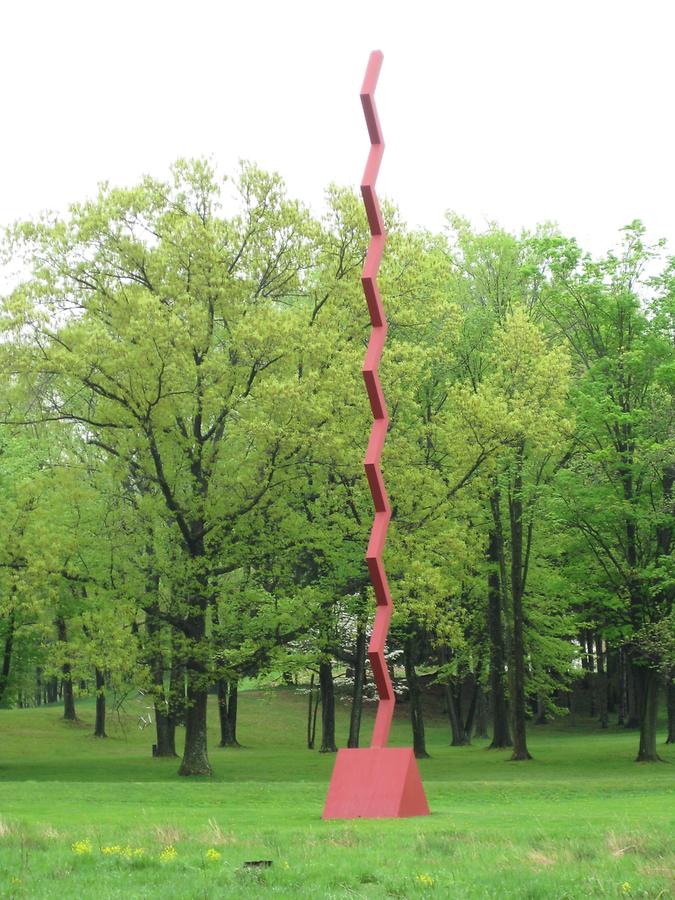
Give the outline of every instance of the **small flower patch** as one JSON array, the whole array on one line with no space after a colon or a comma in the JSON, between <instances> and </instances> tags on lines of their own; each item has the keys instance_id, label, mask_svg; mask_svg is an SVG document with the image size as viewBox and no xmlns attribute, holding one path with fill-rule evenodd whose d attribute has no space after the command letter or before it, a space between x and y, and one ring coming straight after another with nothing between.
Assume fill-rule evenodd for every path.
<instances>
[{"instance_id":1,"label":"small flower patch","mask_svg":"<svg viewBox=\"0 0 675 900\"><path fill-rule=\"evenodd\" d=\"M72 851L77 855L90 855L92 852L92 847L91 842L87 839L78 841L72 844Z\"/></svg>"},{"instance_id":2,"label":"small flower patch","mask_svg":"<svg viewBox=\"0 0 675 900\"><path fill-rule=\"evenodd\" d=\"M173 845L169 845L164 847L159 856L159 860L163 863L167 863L172 862L177 858L177 851Z\"/></svg>"}]
</instances>

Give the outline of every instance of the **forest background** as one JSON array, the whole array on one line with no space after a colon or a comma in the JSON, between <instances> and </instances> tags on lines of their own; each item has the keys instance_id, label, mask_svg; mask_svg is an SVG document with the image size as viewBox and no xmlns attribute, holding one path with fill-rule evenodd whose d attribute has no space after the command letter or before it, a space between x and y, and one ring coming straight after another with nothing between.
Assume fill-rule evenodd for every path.
<instances>
[{"instance_id":1,"label":"forest background","mask_svg":"<svg viewBox=\"0 0 675 900\"><path fill-rule=\"evenodd\" d=\"M3 301L0 496L6 526L0 549L0 698L4 704L33 705L63 699L65 718L76 718L76 693L96 693L96 735L105 737L105 697L141 690L151 699L157 755L176 754L176 727L186 728L180 774L209 774L206 719L209 691L218 699L222 745L236 743L238 682L272 674L309 692L308 738L326 752L336 750L335 689L351 697L348 746L359 746L361 711L373 689L364 663L373 603L363 557L372 513L361 466L369 416L360 374L369 325L359 279L367 237L360 201L352 190L331 186L321 218L288 197L281 179L247 163L226 182L205 161L178 161L167 181L148 178L129 190L103 186L96 199L9 230L4 257L24 275ZM636 759L656 762L658 703L668 708L667 741L675 740L673 509L675 470L673 304L675 262L636 220L622 230L619 250L594 258L551 225L513 235L493 225L480 232L453 214L442 234L407 228L388 205L389 239L380 281L391 325L381 373L392 420L382 465L394 512L385 558L395 603L389 661L400 696L409 705L415 753L425 756L424 705L434 696L447 712L453 745L489 732L494 748L511 746L514 760L528 760L526 722L576 714L580 701L605 729L611 716L636 732ZM225 186L240 198L233 214L222 211Z\"/></svg>"}]
</instances>

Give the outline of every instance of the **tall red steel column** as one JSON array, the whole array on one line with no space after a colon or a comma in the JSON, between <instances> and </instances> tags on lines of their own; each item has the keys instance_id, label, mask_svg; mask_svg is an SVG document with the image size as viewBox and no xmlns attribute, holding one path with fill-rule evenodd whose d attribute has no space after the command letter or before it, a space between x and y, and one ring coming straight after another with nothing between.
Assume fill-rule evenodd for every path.
<instances>
[{"instance_id":1,"label":"tall red steel column","mask_svg":"<svg viewBox=\"0 0 675 900\"><path fill-rule=\"evenodd\" d=\"M365 557L376 597L376 611L368 653L379 699L370 747L365 749L340 749L338 753L323 814L323 818L371 818L427 815L429 810L413 751L409 748L388 748L387 743L394 710L395 699L384 652L393 606L382 558L391 512L380 467L380 461L389 421L378 369L387 333L387 322L377 281L386 235L375 186L384 150L384 143L374 98L383 58L381 51L373 51L370 55L360 95L371 145L361 185L361 191L371 235L362 275L362 284L371 319L371 332L363 367L363 375L374 421L367 448L364 465L375 508L374 520Z\"/></svg>"}]
</instances>

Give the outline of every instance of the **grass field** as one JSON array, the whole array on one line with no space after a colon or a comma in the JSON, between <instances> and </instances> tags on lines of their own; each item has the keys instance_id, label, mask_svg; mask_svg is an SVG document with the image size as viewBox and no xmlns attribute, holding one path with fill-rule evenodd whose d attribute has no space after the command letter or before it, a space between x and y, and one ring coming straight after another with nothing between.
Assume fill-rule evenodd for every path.
<instances>
[{"instance_id":1,"label":"grass field","mask_svg":"<svg viewBox=\"0 0 675 900\"><path fill-rule=\"evenodd\" d=\"M245 746L237 750L217 748L214 703L210 757L216 774L212 779L177 779L175 761L151 759L152 728L139 732L133 703L120 725L111 720L107 741L91 738L92 705L80 703L81 724L63 723L57 706L32 710L0 710L0 898L72 898L370 897L508 898L675 897L675 747L659 745L667 764L635 765L636 734L613 730L599 732L591 722L573 729L560 724L530 729L533 762L509 763L507 753L484 750L484 741L465 748L448 748L448 727L441 721L428 723L429 759L419 764L433 815L411 820L323 822L320 815L334 758L303 748L305 697L286 690L247 691L241 695L239 735ZM394 728L394 743L408 743L409 729L403 708ZM247 860L272 860L270 868L246 868ZM347 708L340 709L339 734L346 734Z\"/></svg>"}]
</instances>

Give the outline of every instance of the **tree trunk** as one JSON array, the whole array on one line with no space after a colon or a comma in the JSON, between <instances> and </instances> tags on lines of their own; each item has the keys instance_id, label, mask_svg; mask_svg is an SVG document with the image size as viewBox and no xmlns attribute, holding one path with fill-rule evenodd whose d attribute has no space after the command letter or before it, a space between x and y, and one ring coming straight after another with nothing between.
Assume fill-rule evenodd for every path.
<instances>
[{"instance_id":1,"label":"tree trunk","mask_svg":"<svg viewBox=\"0 0 675 900\"><path fill-rule=\"evenodd\" d=\"M174 758L178 756L175 744L175 722L171 716L162 711L156 702L154 708L155 713L156 731L156 757L170 757Z\"/></svg>"},{"instance_id":2,"label":"tree trunk","mask_svg":"<svg viewBox=\"0 0 675 900\"><path fill-rule=\"evenodd\" d=\"M479 688L478 678L480 674L480 664L475 675L473 688L467 716L464 725L464 741L466 745L470 744L473 735L476 716Z\"/></svg>"},{"instance_id":3,"label":"tree trunk","mask_svg":"<svg viewBox=\"0 0 675 900\"><path fill-rule=\"evenodd\" d=\"M672 744L675 743L675 682L669 676L667 686L667 703L668 727L666 743Z\"/></svg>"},{"instance_id":4,"label":"tree trunk","mask_svg":"<svg viewBox=\"0 0 675 900\"><path fill-rule=\"evenodd\" d=\"M413 736L413 750L416 758L428 758L429 755L426 750L424 725L420 691L418 679L415 669L415 639L410 637L404 642L404 656L405 674L409 692L411 721Z\"/></svg>"},{"instance_id":5,"label":"tree trunk","mask_svg":"<svg viewBox=\"0 0 675 900\"><path fill-rule=\"evenodd\" d=\"M229 732L229 738L230 746L240 747L237 737L238 692L238 682L236 679L229 682L229 692L227 708L227 712Z\"/></svg>"},{"instance_id":6,"label":"tree trunk","mask_svg":"<svg viewBox=\"0 0 675 900\"><path fill-rule=\"evenodd\" d=\"M451 739L451 746L462 746L467 743L465 736L461 718L461 705L458 709L457 699L454 693L452 684L449 682L444 685L445 695L452 738Z\"/></svg>"},{"instance_id":7,"label":"tree trunk","mask_svg":"<svg viewBox=\"0 0 675 900\"><path fill-rule=\"evenodd\" d=\"M148 660L153 686L153 699L156 733L156 744L155 757L177 757L175 742L175 721L170 711L170 705L165 688L164 677L164 658L161 645L161 624L157 602L153 601L146 608L146 628L148 643ZM157 576L155 590L159 589Z\"/></svg>"},{"instance_id":8,"label":"tree trunk","mask_svg":"<svg viewBox=\"0 0 675 900\"><path fill-rule=\"evenodd\" d=\"M512 708L514 749L511 758L514 761L530 760L531 756L527 749L526 732L525 661L523 603L524 583L523 511L522 492L522 469L523 447L521 443L517 457L512 493L509 499L509 507L511 542L511 592L513 627L511 667L513 673L512 682L513 687Z\"/></svg>"},{"instance_id":9,"label":"tree trunk","mask_svg":"<svg viewBox=\"0 0 675 900\"><path fill-rule=\"evenodd\" d=\"M62 689L64 713L63 718L68 721L77 721L75 706L72 680L71 665L69 662L62 663ZM65 621L62 617L57 617L56 624L58 638L60 642L67 644L67 631Z\"/></svg>"},{"instance_id":10,"label":"tree trunk","mask_svg":"<svg viewBox=\"0 0 675 900\"><path fill-rule=\"evenodd\" d=\"M504 633L502 619L502 600L499 569L500 553L503 557L503 537L501 531L501 518L499 506L500 501L498 492L493 492L490 499L495 527L490 531L487 557L490 564L488 575L488 628L490 648L490 688L493 718L493 737L488 749L502 749L512 746L506 701L506 682Z\"/></svg>"},{"instance_id":11,"label":"tree trunk","mask_svg":"<svg viewBox=\"0 0 675 900\"><path fill-rule=\"evenodd\" d=\"M355 651L354 682L352 694L352 701L350 719L350 727L347 747L352 748L358 748L362 713L365 670L367 636L364 623L359 622L357 628Z\"/></svg>"},{"instance_id":12,"label":"tree trunk","mask_svg":"<svg viewBox=\"0 0 675 900\"><path fill-rule=\"evenodd\" d=\"M48 681L46 687L46 692L47 702L51 704L58 702L58 679L54 674Z\"/></svg>"},{"instance_id":13,"label":"tree trunk","mask_svg":"<svg viewBox=\"0 0 675 900\"><path fill-rule=\"evenodd\" d=\"M68 721L77 721L71 673L71 667L69 663L64 663L62 667L63 678L62 679L63 705L64 713L63 718Z\"/></svg>"},{"instance_id":14,"label":"tree trunk","mask_svg":"<svg viewBox=\"0 0 675 900\"><path fill-rule=\"evenodd\" d=\"M220 747L227 747L230 743L230 736L228 712L228 684L227 680L223 678L219 678L217 684L217 690L220 732Z\"/></svg>"},{"instance_id":15,"label":"tree trunk","mask_svg":"<svg viewBox=\"0 0 675 900\"><path fill-rule=\"evenodd\" d=\"M607 681L607 704L608 714L617 712L617 704L619 695L618 686L618 654L605 643L604 648L605 669Z\"/></svg>"},{"instance_id":16,"label":"tree trunk","mask_svg":"<svg viewBox=\"0 0 675 900\"><path fill-rule=\"evenodd\" d=\"M310 751L314 749L314 740L316 716L316 710L314 707L314 683L315 677L313 672L310 677L310 682L308 694L307 738L307 747ZM318 697L316 700L316 706L318 706Z\"/></svg>"},{"instance_id":17,"label":"tree trunk","mask_svg":"<svg viewBox=\"0 0 675 900\"><path fill-rule=\"evenodd\" d=\"M36 681L35 694L35 702L36 706L41 706L43 701L44 695L43 670L42 667L37 666L35 674Z\"/></svg>"},{"instance_id":18,"label":"tree trunk","mask_svg":"<svg viewBox=\"0 0 675 900\"><path fill-rule=\"evenodd\" d=\"M319 676L322 711L322 736L320 752L337 752L335 741L335 704L334 685L331 662L321 660L319 667Z\"/></svg>"},{"instance_id":19,"label":"tree trunk","mask_svg":"<svg viewBox=\"0 0 675 900\"><path fill-rule=\"evenodd\" d=\"M597 715L597 709L596 696L597 688L596 669L594 651L593 637L591 631L586 631L584 635L588 664L588 680L590 701L589 714L592 719Z\"/></svg>"},{"instance_id":20,"label":"tree trunk","mask_svg":"<svg viewBox=\"0 0 675 900\"><path fill-rule=\"evenodd\" d=\"M546 714L545 696L539 691L536 698L536 714L535 725L545 725L548 721Z\"/></svg>"},{"instance_id":21,"label":"tree trunk","mask_svg":"<svg viewBox=\"0 0 675 900\"><path fill-rule=\"evenodd\" d=\"M212 775L212 771L207 754L207 691L202 682L202 673L188 668L188 678L186 720L185 745L184 752L178 774L182 776L205 775Z\"/></svg>"},{"instance_id":22,"label":"tree trunk","mask_svg":"<svg viewBox=\"0 0 675 900\"><path fill-rule=\"evenodd\" d=\"M476 721L475 734L476 738L483 740L488 739L488 726L487 707L485 693L483 688L479 683L478 690Z\"/></svg>"},{"instance_id":23,"label":"tree trunk","mask_svg":"<svg viewBox=\"0 0 675 900\"><path fill-rule=\"evenodd\" d=\"M627 720L628 710L628 699L626 655L624 649L620 648L618 654L618 712L617 725L624 726Z\"/></svg>"},{"instance_id":24,"label":"tree trunk","mask_svg":"<svg viewBox=\"0 0 675 900\"><path fill-rule=\"evenodd\" d=\"M106 712L105 678L103 672L97 667L95 667L96 703L95 725L94 736L100 738L107 738L105 728Z\"/></svg>"},{"instance_id":25,"label":"tree trunk","mask_svg":"<svg viewBox=\"0 0 675 900\"><path fill-rule=\"evenodd\" d=\"M597 690L599 705L599 723L601 729L608 729L608 686L607 663L607 657L602 637L599 634L596 638L597 658Z\"/></svg>"},{"instance_id":26,"label":"tree trunk","mask_svg":"<svg viewBox=\"0 0 675 900\"><path fill-rule=\"evenodd\" d=\"M185 719L185 739L184 752L178 774L184 776L212 774L207 751L207 720L208 686L206 631L206 585L203 583L200 595L191 598L190 603L192 613L185 621L187 693Z\"/></svg>"},{"instance_id":27,"label":"tree trunk","mask_svg":"<svg viewBox=\"0 0 675 900\"><path fill-rule=\"evenodd\" d=\"M626 691L627 715L625 727L631 729L636 729L640 727L641 713L640 704L641 698L638 684L640 677L636 674L634 661L631 655L627 653L625 669L627 690Z\"/></svg>"},{"instance_id":28,"label":"tree trunk","mask_svg":"<svg viewBox=\"0 0 675 900\"><path fill-rule=\"evenodd\" d=\"M634 671L634 679L641 709L640 737L639 750L636 762L654 762L661 761L656 749L657 714L658 708L658 680L656 672L651 668L635 666Z\"/></svg>"},{"instance_id":29,"label":"tree trunk","mask_svg":"<svg viewBox=\"0 0 675 900\"><path fill-rule=\"evenodd\" d=\"M15 629L15 618L13 610L9 615L7 625L7 630L5 636L2 663L2 668L0 671L0 705L4 698L9 681L10 672Z\"/></svg>"},{"instance_id":30,"label":"tree trunk","mask_svg":"<svg viewBox=\"0 0 675 900\"><path fill-rule=\"evenodd\" d=\"M310 749L314 748L316 741L316 731L318 710L320 705L321 697L320 698L320 691L319 694L315 696L314 709L312 714L311 731L310 739L311 741L311 745Z\"/></svg>"},{"instance_id":31,"label":"tree trunk","mask_svg":"<svg viewBox=\"0 0 675 900\"><path fill-rule=\"evenodd\" d=\"M572 727L576 726L576 718L577 706L576 695L577 687L576 680L573 684L571 689L568 693L568 705L570 720L570 724Z\"/></svg>"}]
</instances>

